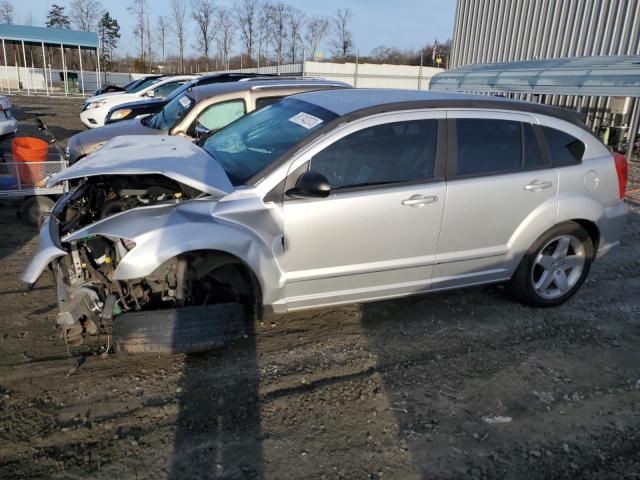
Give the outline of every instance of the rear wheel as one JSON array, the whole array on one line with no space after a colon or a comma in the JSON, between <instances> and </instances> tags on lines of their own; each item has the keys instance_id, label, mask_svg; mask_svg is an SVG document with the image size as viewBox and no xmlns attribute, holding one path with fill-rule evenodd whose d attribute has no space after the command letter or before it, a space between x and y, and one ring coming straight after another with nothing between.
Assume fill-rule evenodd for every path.
<instances>
[{"instance_id":1,"label":"rear wheel","mask_svg":"<svg viewBox=\"0 0 640 480\"><path fill-rule=\"evenodd\" d=\"M538 239L526 254L510 281L510 290L514 297L524 303L539 307L546 307L558 305L564 302L574 295L587 277L594 255L593 243L587 232L579 225L573 222L568 222L553 227Z\"/></svg>"}]
</instances>

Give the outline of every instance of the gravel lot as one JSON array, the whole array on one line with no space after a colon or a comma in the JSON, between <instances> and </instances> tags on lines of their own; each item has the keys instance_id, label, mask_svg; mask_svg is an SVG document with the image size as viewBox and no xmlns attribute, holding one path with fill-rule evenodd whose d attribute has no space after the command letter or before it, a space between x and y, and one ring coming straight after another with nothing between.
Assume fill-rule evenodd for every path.
<instances>
[{"instance_id":1,"label":"gravel lot","mask_svg":"<svg viewBox=\"0 0 640 480\"><path fill-rule=\"evenodd\" d=\"M0 478L108 479L291 478L431 478L523 478L630 479L640 477L640 192L631 192L628 200L632 210L622 245L594 266L589 280L572 300L560 308L539 310L512 303L500 285L291 315L255 327L255 332L233 346L204 355L113 355L103 359L96 342L68 352L54 329L55 294L48 276L27 294L17 278L37 244L37 232L16 219L14 204L2 202L0 215ZM78 101L12 97L22 134L34 134L31 117L38 111L61 139L81 130ZM632 190L640 188L640 163L632 164Z\"/></svg>"}]
</instances>

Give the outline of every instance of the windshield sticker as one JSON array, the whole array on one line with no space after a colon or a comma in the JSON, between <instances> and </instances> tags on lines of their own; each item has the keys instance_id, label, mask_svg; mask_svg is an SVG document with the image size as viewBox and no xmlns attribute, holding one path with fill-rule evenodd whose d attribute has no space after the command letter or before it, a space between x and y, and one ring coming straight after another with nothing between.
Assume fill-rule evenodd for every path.
<instances>
[{"instance_id":1,"label":"windshield sticker","mask_svg":"<svg viewBox=\"0 0 640 480\"><path fill-rule=\"evenodd\" d=\"M179 101L181 105L185 108L188 108L191 104L191 100L186 96L182 96Z\"/></svg>"},{"instance_id":2,"label":"windshield sticker","mask_svg":"<svg viewBox=\"0 0 640 480\"><path fill-rule=\"evenodd\" d=\"M323 122L323 120L312 115L302 112L300 112L288 120L307 129L311 129Z\"/></svg>"}]
</instances>

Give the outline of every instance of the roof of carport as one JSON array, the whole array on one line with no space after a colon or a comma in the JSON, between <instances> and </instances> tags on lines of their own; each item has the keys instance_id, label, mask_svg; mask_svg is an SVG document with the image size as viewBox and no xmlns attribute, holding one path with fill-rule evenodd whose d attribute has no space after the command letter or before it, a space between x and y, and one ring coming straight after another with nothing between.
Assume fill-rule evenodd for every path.
<instances>
[{"instance_id":1,"label":"roof of carport","mask_svg":"<svg viewBox=\"0 0 640 480\"><path fill-rule=\"evenodd\" d=\"M89 48L98 48L99 44L98 34L94 32L80 31L68 29L39 27L5 24L0 24L0 39L15 41L35 42L39 44L43 42L46 44L53 45L77 46Z\"/></svg>"},{"instance_id":2,"label":"roof of carport","mask_svg":"<svg viewBox=\"0 0 640 480\"><path fill-rule=\"evenodd\" d=\"M521 93L567 95L640 97L640 56L591 56L483 64L473 64L437 74L430 80L430 89L438 91L492 93Z\"/></svg>"}]
</instances>

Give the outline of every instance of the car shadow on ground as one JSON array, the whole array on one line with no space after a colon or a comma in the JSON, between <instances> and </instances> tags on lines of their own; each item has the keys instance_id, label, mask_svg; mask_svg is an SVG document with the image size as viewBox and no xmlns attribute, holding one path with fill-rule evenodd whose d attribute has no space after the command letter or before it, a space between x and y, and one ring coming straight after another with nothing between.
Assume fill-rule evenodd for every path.
<instances>
[{"instance_id":1,"label":"car shadow on ground","mask_svg":"<svg viewBox=\"0 0 640 480\"><path fill-rule=\"evenodd\" d=\"M258 365L255 333L248 332L246 338L233 344L227 348L207 353L186 355L183 373L178 387L179 407L169 478L173 480L189 479L236 478L261 478L263 470L262 438L259 399L260 374ZM224 369L219 368L221 364L232 366Z\"/></svg>"}]
</instances>

